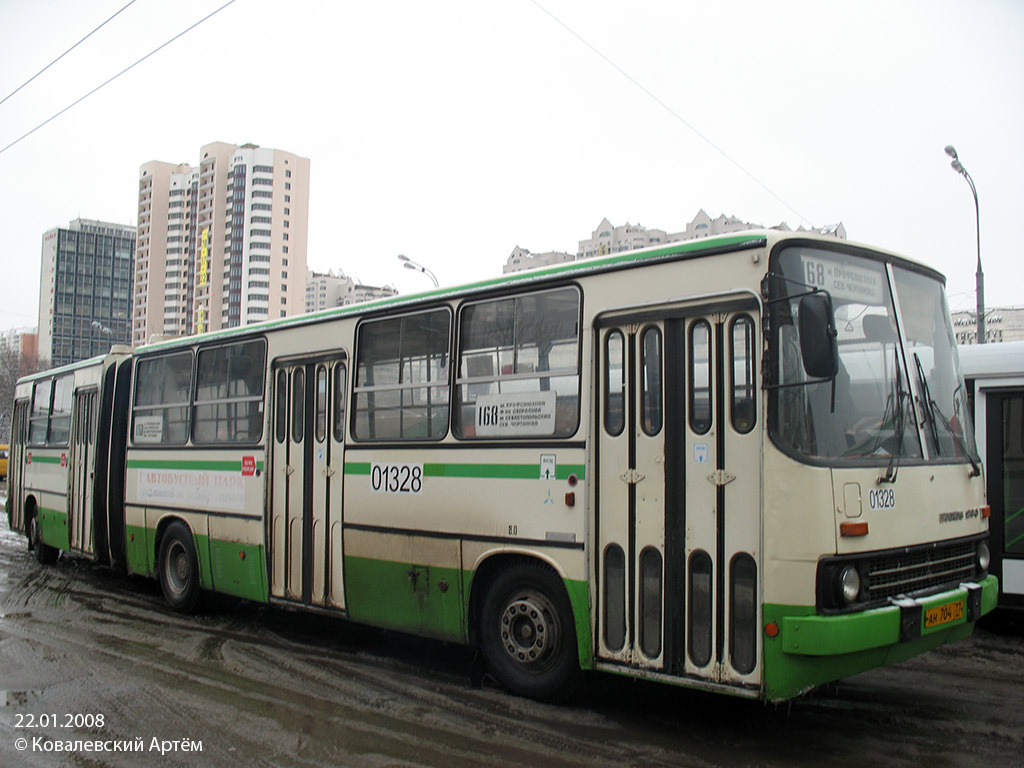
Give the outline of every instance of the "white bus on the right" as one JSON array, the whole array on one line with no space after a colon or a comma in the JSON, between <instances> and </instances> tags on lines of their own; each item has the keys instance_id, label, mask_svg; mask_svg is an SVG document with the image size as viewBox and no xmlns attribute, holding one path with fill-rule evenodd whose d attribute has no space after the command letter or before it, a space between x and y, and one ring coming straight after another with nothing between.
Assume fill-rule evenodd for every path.
<instances>
[{"instance_id":1,"label":"white bus on the right","mask_svg":"<svg viewBox=\"0 0 1024 768\"><path fill-rule=\"evenodd\" d=\"M1000 588L999 601L1000 605L1024 605L1024 341L978 345L961 345L958 350L961 366L973 408L977 446L985 465L988 502L991 509L990 527L991 573L998 576Z\"/></svg>"}]
</instances>

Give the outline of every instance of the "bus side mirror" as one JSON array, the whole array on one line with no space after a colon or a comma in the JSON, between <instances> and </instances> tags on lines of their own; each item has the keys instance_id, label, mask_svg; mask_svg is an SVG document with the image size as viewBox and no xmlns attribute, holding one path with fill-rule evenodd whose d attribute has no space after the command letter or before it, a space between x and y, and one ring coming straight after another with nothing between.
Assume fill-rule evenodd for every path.
<instances>
[{"instance_id":1,"label":"bus side mirror","mask_svg":"<svg viewBox=\"0 0 1024 768\"><path fill-rule=\"evenodd\" d=\"M827 293L816 292L805 296L800 300L799 311L799 336L804 368L809 377L821 379L832 379L837 375L839 361L838 357L837 336L831 298Z\"/></svg>"}]
</instances>

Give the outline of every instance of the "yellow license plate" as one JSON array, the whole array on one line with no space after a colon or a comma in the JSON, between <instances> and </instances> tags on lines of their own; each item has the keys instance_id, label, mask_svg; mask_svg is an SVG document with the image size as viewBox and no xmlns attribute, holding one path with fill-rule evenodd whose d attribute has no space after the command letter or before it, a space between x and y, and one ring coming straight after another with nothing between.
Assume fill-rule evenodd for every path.
<instances>
[{"instance_id":1,"label":"yellow license plate","mask_svg":"<svg viewBox=\"0 0 1024 768\"><path fill-rule=\"evenodd\" d=\"M964 601L958 601L945 604L925 611L924 622L924 628L930 628L961 619L964 611Z\"/></svg>"}]
</instances>

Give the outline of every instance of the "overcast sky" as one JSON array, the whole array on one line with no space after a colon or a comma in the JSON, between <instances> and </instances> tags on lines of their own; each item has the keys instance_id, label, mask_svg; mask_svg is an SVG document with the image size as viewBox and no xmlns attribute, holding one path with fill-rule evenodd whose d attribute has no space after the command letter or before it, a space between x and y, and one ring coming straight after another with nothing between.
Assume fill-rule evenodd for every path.
<instances>
[{"instance_id":1,"label":"overcast sky","mask_svg":"<svg viewBox=\"0 0 1024 768\"><path fill-rule=\"evenodd\" d=\"M1024 305L1020 231L1024 218L1024 2L1013 0L890 2L730 2L557 0L314 2L310 0L239 0L0 156L0 329L36 325L42 234L77 217L136 224L139 165L151 160L198 163L200 146L215 141L280 148L311 158L309 267L340 270L370 284L393 284L406 293L430 287L423 275L401 269L400 252L432 268L443 285L498 275L513 248L574 251L602 219L678 231L701 209L768 225L817 226L844 221L850 239L891 249L943 270L953 310L974 308L975 211L968 183L951 169L942 148L952 142L977 185L981 208L981 243L988 306ZM225 0L139 0L0 107L0 148L11 142L220 6ZM129 0L0 0L0 99L7 95Z\"/></svg>"}]
</instances>

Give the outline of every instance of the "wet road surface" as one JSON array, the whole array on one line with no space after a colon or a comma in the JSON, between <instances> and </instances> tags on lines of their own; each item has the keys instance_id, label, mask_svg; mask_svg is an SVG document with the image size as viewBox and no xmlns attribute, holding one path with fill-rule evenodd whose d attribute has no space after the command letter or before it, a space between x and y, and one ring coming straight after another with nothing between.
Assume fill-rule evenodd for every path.
<instances>
[{"instance_id":1,"label":"wet road surface","mask_svg":"<svg viewBox=\"0 0 1024 768\"><path fill-rule=\"evenodd\" d=\"M0 766L441 766L858 766L1024 766L1024 619L1013 614L964 643L939 650L897 666L860 675L779 707L594 674L571 702L558 706L540 704L472 683L474 656L466 649L355 626L327 617L296 613L225 598L207 599L199 615L179 616L165 607L156 582L120 575L64 556L52 567L39 566L4 519L0 519ZM54 746L91 741L101 742L70 754ZM137 751L109 752L117 742ZM183 740L203 749L184 752Z\"/></svg>"}]
</instances>

